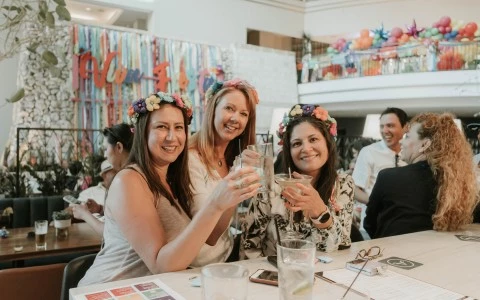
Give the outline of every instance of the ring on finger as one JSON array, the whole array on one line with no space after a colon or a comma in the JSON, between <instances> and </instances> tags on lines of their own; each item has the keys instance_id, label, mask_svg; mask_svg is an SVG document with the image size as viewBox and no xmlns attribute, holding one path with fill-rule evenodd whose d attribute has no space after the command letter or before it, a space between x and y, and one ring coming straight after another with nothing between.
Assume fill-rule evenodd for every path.
<instances>
[{"instance_id":1,"label":"ring on finger","mask_svg":"<svg viewBox=\"0 0 480 300\"><path fill-rule=\"evenodd\" d=\"M236 189L240 189L243 188L244 184L242 180L238 179L240 180L236 180L235 183L235 185Z\"/></svg>"}]
</instances>

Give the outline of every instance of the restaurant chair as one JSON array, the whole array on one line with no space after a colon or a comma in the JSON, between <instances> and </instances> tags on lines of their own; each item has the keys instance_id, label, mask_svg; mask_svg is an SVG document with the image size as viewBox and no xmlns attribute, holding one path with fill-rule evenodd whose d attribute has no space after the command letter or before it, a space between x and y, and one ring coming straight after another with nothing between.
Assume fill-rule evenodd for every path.
<instances>
[{"instance_id":1,"label":"restaurant chair","mask_svg":"<svg viewBox=\"0 0 480 300\"><path fill-rule=\"evenodd\" d=\"M78 283L83 277L92 264L97 254L88 254L90 255L85 255L74 259L67 264L64 270L63 277L63 281L61 287L61 300L69 300L69 289L77 287Z\"/></svg>"},{"instance_id":2,"label":"restaurant chair","mask_svg":"<svg viewBox=\"0 0 480 300\"><path fill-rule=\"evenodd\" d=\"M59 299L61 295L63 273L66 263L58 264L20 268L15 268L0 270L0 284L1 288L0 293L0 298L7 300L11 299L20 300L43 299Z\"/></svg>"}]
</instances>

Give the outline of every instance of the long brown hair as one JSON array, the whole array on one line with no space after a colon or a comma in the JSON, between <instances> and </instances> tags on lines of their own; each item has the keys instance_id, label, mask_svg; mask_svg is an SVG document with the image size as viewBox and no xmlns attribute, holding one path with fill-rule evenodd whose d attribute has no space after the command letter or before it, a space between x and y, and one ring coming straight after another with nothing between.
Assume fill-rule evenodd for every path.
<instances>
[{"instance_id":1,"label":"long brown hair","mask_svg":"<svg viewBox=\"0 0 480 300\"><path fill-rule=\"evenodd\" d=\"M233 87L233 86L224 87L214 94L212 98L207 100L204 118L200 130L191 137L189 147L198 151L200 158L206 167L209 175L214 177L214 173L215 158L212 150L215 145L215 127L214 122L215 114L215 110L218 104L225 95L237 90L241 92L247 99L247 107L249 111L249 117L244 132L233 140L229 142L225 152L225 158L228 166L232 166L236 156L249 145L256 143L256 137L255 133L256 123L256 103L258 103L258 95L252 86L245 81L241 81ZM239 150L239 142L241 146Z\"/></svg>"},{"instance_id":2,"label":"long brown hair","mask_svg":"<svg viewBox=\"0 0 480 300\"><path fill-rule=\"evenodd\" d=\"M472 151L470 146L465 137L455 124L453 116L447 113L442 114L428 113L424 113L416 116L410 121L410 125L417 123L421 125L418 131L419 139L427 138L431 141L431 145L424 150L429 165L437 182L437 199L436 211L432 218L434 229L442 231L450 231L457 230L460 226L471 223L473 218L472 214L478 200L477 193L476 178L472 161Z\"/></svg>"},{"instance_id":3,"label":"long brown hair","mask_svg":"<svg viewBox=\"0 0 480 300\"><path fill-rule=\"evenodd\" d=\"M322 168L321 168L319 177L312 185L319 193L325 204L327 205L331 195L337 179L337 174L336 169L338 158L336 148L336 144L325 124L325 122L312 116L300 116L302 117L293 118L289 123L283 136L283 152L284 162L283 166L284 170L288 170L289 167L293 173L294 171L301 173L297 166L295 165L291 156L291 145L290 140L294 128L302 123L306 122L317 128L324 138L325 138L328 151L328 159Z\"/></svg>"},{"instance_id":4,"label":"long brown hair","mask_svg":"<svg viewBox=\"0 0 480 300\"><path fill-rule=\"evenodd\" d=\"M138 117L138 121L135 126L135 130L132 148L129 156L127 165L132 164L136 164L144 174L148 185L157 200L161 196L165 197L169 200L170 204L178 209L180 209L175 203L174 198L177 198L179 204L182 210L191 218L190 208L192 201L191 185L188 164L188 156L187 152L188 138L188 117L185 111L174 104L170 104L162 101L160 104L160 108L166 105L170 105L181 111L184 121L184 128L186 136L185 144L184 148L176 160L169 165L167 172L167 181L170 186L173 196L162 183L158 174L154 169L154 163L148 147L149 124L151 113L142 114Z\"/></svg>"}]
</instances>

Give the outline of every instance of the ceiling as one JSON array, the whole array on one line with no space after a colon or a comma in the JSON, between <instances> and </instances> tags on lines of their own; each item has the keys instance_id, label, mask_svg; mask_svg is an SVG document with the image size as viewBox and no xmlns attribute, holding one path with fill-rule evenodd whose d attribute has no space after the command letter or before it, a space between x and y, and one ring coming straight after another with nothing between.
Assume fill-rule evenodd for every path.
<instances>
[{"instance_id":1,"label":"ceiling","mask_svg":"<svg viewBox=\"0 0 480 300\"><path fill-rule=\"evenodd\" d=\"M147 30L147 21L149 17L148 13L139 11L127 10L121 8L96 5L79 1L67 0L66 3L73 20L82 23L86 22L90 24L119 26L144 30Z\"/></svg>"}]
</instances>

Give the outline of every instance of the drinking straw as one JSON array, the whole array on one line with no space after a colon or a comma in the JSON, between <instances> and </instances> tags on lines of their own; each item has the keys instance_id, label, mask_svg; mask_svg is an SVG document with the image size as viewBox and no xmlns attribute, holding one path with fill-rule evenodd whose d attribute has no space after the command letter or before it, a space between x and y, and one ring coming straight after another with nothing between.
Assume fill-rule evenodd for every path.
<instances>
[{"instance_id":1,"label":"drinking straw","mask_svg":"<svg viewBox=\"0 0 480 300\"><path fill-rule=\"evenodd\" d=\"M292 177L291 170L290 166L288 169L289 175L289 179L293 178Z\"/></svg>"},{"instance_id":2,"label":"drinking straw","mask_svg":"<svg viewBox=\"0 0 480 300\"><path fill-rule=\"evenodd\" d=\"M267 132L267 143L265 143L264 153L263 156L266 156L267 148L269 147L267 147L269 140L269 129Z\"/></svg>"},{"instance_id":3,"label":"drinking straw","mask_svg":"<svg viewBox=\"0 0 480 300\"><path fill-rule=\"evenodd\" d=\"M241 141L239 138L238 143L239 150L240 162L240 168L244 167L242 166L242 162L241 151L242 153L241 145Z\"/></svg>"},{"instance_id":4,"label":"drinking straw","mask_svg":"<svg viewBox=\"0 0 480 300\"><path fill-rule=\"evenodd\" d=\"M277 237L277 241L278 245L281 245L281 239L278 226L277 219L274 217L273 216L274 220L275 226Z\"/></svg>"}]
</instances>

